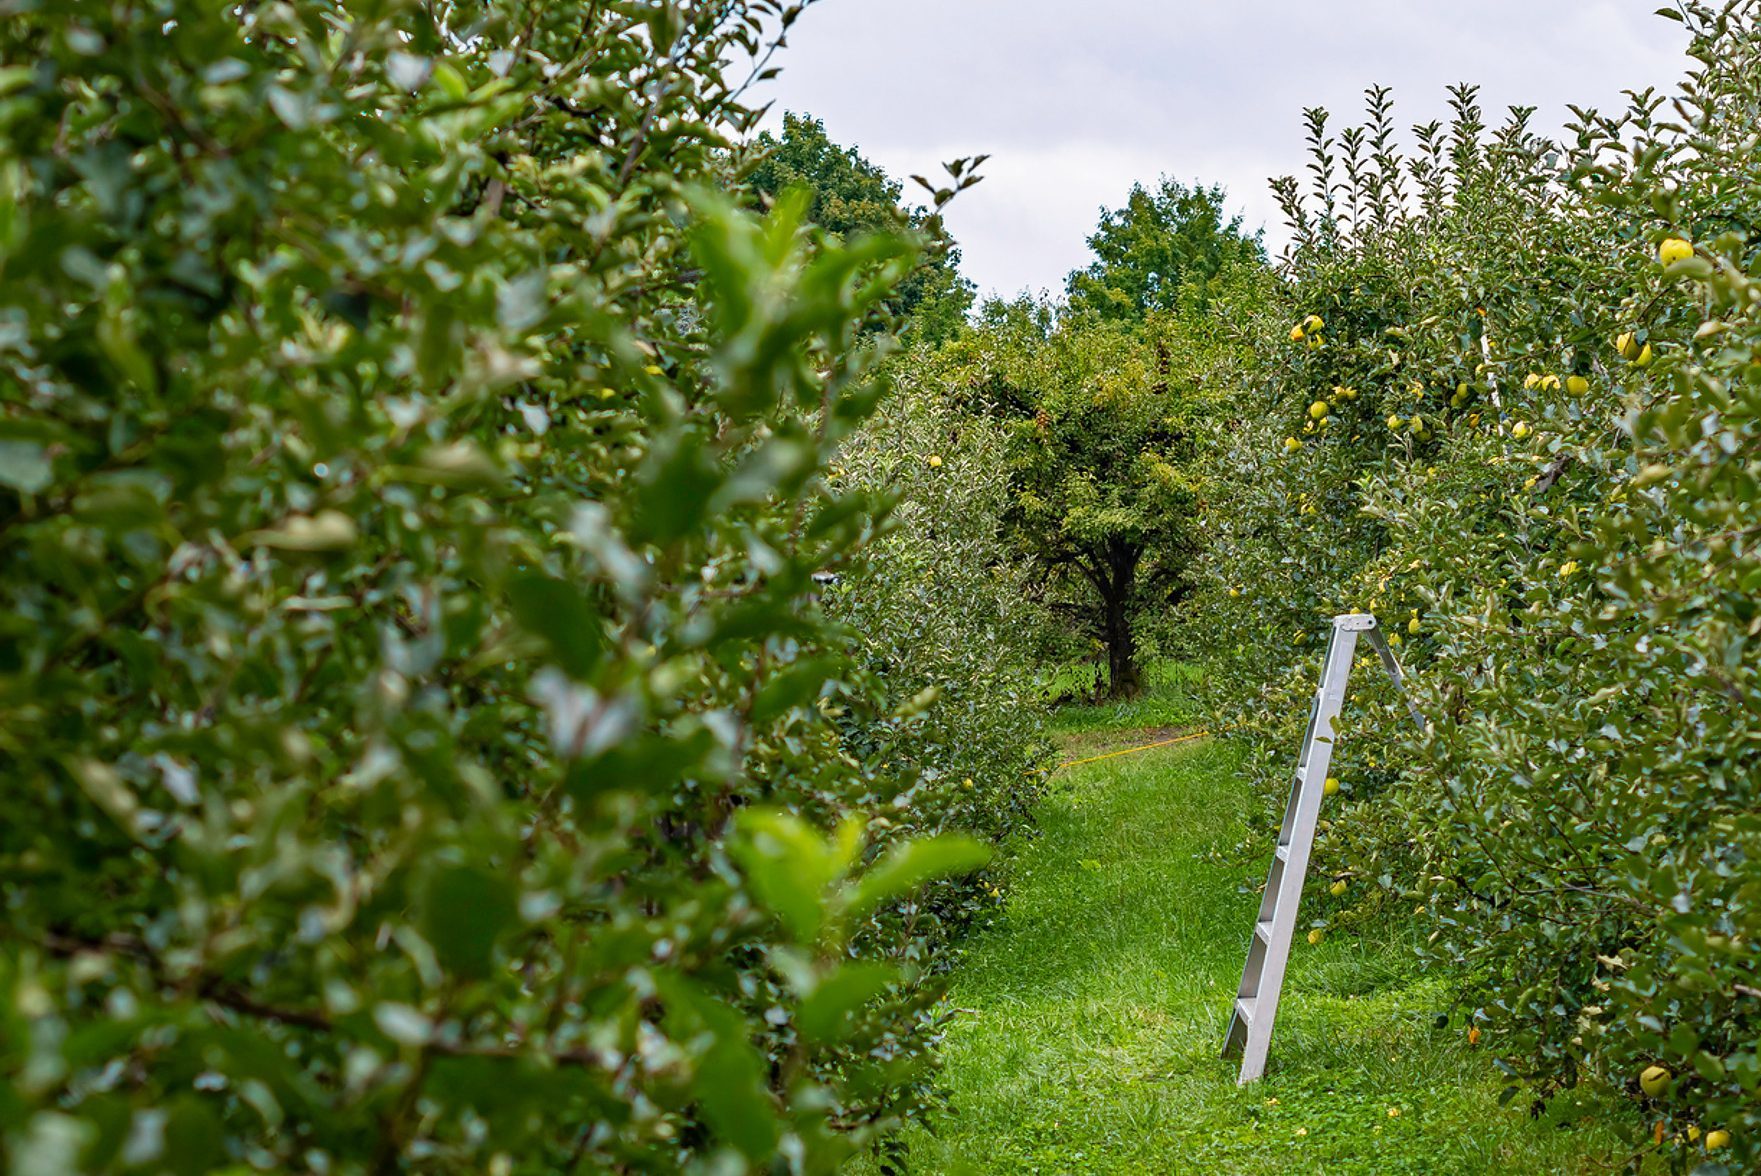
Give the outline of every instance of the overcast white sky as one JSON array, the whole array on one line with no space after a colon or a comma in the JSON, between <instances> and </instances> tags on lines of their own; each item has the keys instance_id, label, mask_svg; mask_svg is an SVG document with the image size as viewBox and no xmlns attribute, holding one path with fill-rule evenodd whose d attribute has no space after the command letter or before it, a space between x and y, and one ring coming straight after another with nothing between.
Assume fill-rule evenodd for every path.
<instances>
[{"instance_id":1,"label":"overcast white sky","mask_svg":"<svg viewBox=\"0 0 1761 1176\"><path fill-rule=\"evenodd\" d=\"M822 117L834 141L857 148L895 177L938 174L945 158L990 152L984 183L960 196L947 219L963 250L965 271L985 293L1061 288L1067 271L1086 263L1086 243L1102 207L1121 205L1133 181L1154 182L1158 176L1226 185L1233 204L1277 246L1284 232L1265 180L1304 168L1302 109L1318 104L1332 111L1336 128L1358 120L1366 85L1392 85L1401 127L1445 117L1448 84L1477 81L1492 124L1511 103L1537 106L1536 127L1552 134L1567 120L1566 102L1620 109L1623 89L1672 85L1686 65L1682 27L1653 15L1663 0L950 0L822 0L801 18L778 60L784 73L767 87L777 121L785 108Z\"/></svg>"}]
</instances>

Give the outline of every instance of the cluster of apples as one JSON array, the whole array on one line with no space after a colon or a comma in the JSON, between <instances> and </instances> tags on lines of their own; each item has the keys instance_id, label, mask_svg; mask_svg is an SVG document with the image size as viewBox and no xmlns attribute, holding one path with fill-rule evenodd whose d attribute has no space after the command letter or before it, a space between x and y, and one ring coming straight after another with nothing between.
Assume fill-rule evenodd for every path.
<instances>
[{"instance_id":1,"label":"cluster of apples","mask_svg":"<svg viewBox=\"0 0 1761 1176\"><path fill-rule=\"evenodd\" d=\"M1656 1063L1645 1068L1639 1075L1639 1087L1648 1098L1659 1098L1666 1094L1674 1076L1668 1068ZM1716 1129L1704 1133L1704 1146L1709 1152L1727 1147L1731 1140L1730 1131L1723 1129ZM1701 1129L1697 1126L1689 1126L1685 1133L1689 1143L1701 1139ZM1659 1133L1663 1127L1659 1124Z\"/></svg>"}]
</instances>

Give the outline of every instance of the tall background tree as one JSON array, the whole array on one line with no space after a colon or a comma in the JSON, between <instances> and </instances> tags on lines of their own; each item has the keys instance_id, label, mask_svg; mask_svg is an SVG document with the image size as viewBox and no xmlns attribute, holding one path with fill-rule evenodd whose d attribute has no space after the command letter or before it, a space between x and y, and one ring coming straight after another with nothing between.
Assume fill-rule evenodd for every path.
<instances>
[{"instance_id":1,"label":"tall background tree","mask_svg":"<svg viewBox=\"0 0 1761 1176\"><path fill-rule=\"evenodd\" d=\"M1191 588L1190 570L1201 543L1199 520L1207 478L1210 422L1231 395L1246 355L1233 320L1267 301L1269 276L1257 238L1243 235L1238 220L1224 221L1221 189L1185 189L1165 182L1156 196L1136 187L1124 208L1104 214L1095 238L1098 260L1070 277L1071 298L1063 305L1026 298L986 304L975 327L949 349L953 380L967 392L973 411L999 415L1008 425L1012 490L1005 521L1019 548L1042 570L1038 591L1046 607L1070 630L1095 641L1105 657L1105 693L1122 698L1139 690L1142 620L1177 606Z\"/></svg>"},{"instance_id":2,"label":"tall background tree","mask_svg":"<svg viewBox=\"0 0 1761 1176\"><path fill-rule=\"evenodd\" d=\"M974 286L959 273L960 250L935 212L904 203L903 186L855 150L833 142L821 120L802 114L786 113L780 135L765 131L754 141L758 156L747 183L764 206L792 187L809 190L808 220L839 240L874 232L914 232L923 245L921 259L885 303L902 337L938 342L951 336L962 326L974 300Z\"/></svg>"},{"instance_id":3,"label":"tall background tree","mask_svg":"<svg viewBox=\"0 0 1761 1176\"><path fill-rule=\"evenodd\" d=\"M1087 239L1095 261L1068 276L1067 289L1070 311L1113 321L1140 322L1156 311L1204 311L1210 304L1219 284L1236 266L1263 264L1264 256L1259 233L1245 234L1241 215L1227 216L1225 190L1220 186L1187 186L1164 177L1153 190L1135 184L1123 207L1103 212L1097 231Z\"/></svg>"}]
</instances>

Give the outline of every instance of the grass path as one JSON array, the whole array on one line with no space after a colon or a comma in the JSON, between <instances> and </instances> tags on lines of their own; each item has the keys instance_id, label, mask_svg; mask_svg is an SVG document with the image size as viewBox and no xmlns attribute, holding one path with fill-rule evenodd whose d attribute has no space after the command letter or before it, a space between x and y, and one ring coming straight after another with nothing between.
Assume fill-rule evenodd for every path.
<instances>
[{"instance_id":1,"label":"grass path","mask_svg":"<svg viewBox=\"0 0 1761 1176\"><path fill-rule=\"evenodd\" d=\"M912 1138L912 1171L930 1173L1575 1173L1617 1169L1626 1151L1611 1132L1592 1126L1562 1126L1556 1116L1574 1109L1559 1104L1541 1121L1497 1104L1499 1089L1484 1051L1468 1048L1459 1019L1437 1028L1446 993L1413 966L1413 944L1334 935L1317 948L1298 941L1265 1081L1243 1090L1234 1084L1234 1066L1217 1058L1257 896L1241 888L1250 871L1209 861L1206 853L1238 843L1246 804L1230 751L1205 740L1067 770L1041 809L1042 835L1019 847L1010 865L1005 913L971 942L950 997L963 1012L949 1031L946 1073L954 1111L937 1135Z\"/></svg>"}]
</instances>

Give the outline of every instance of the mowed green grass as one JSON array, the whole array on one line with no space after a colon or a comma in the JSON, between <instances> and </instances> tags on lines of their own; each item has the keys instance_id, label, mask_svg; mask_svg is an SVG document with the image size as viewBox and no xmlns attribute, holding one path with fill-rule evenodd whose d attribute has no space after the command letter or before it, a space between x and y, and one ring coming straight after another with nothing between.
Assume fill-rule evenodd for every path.
<instances>
[{"instance_id":1,"label":"mowed green grass","mask_svg":"<svg viewBox=\"0 0 1761 1176\"><path fill-rule=\"evenodd\" d=\"M1500 1108L1500 1088L1485 1050L1469 1048L1461 1020L1435 1026L1448 992L1414 965L1413 944L1398 934L1380 941L1335 934L1318 947L1296 944L1264 1081L1237 1088L1235 1065L1217 1057L1258 898L1242 886L1262 868L1218 864L1209 854L1239 843L1246 804L1233 756L1222 744L1202 741L1064 771L1039 812L1043 834L1019 846L1009 867L1004 915L970 943L950 996L961 1013L948 1034L945 1073L953 1108L937 1133L911 1136L911 1171L929 1173L1577 1173L1617 1169L1631 1149L1593 1118L1561 1123L1597 1110L1560 1101L1541 1119L1530 1118L1521 1099Z\"/></svg>"},{"instance_id":2,"label":"mowed green grass","mask_svg":"<svg viewBox=\"0 0 1761 1176\"><path fill-rule=\"evenodd\" d=\"M1055 736L1066 737L1127 729L1137 729L1188 725L1197 721L1204 711L1198 692L1203 676L1199 666L1172 660L1157 660L1146 663L1142 669L1144 690L1136 697L1126 700L1064 705L1053 711L1048 722L1048 731ZM1053 675L1046 689L1048 698L1067 694L1086 694L1093 690L1095 666L1065 667Z\"/></svg>"}]
</instances>

